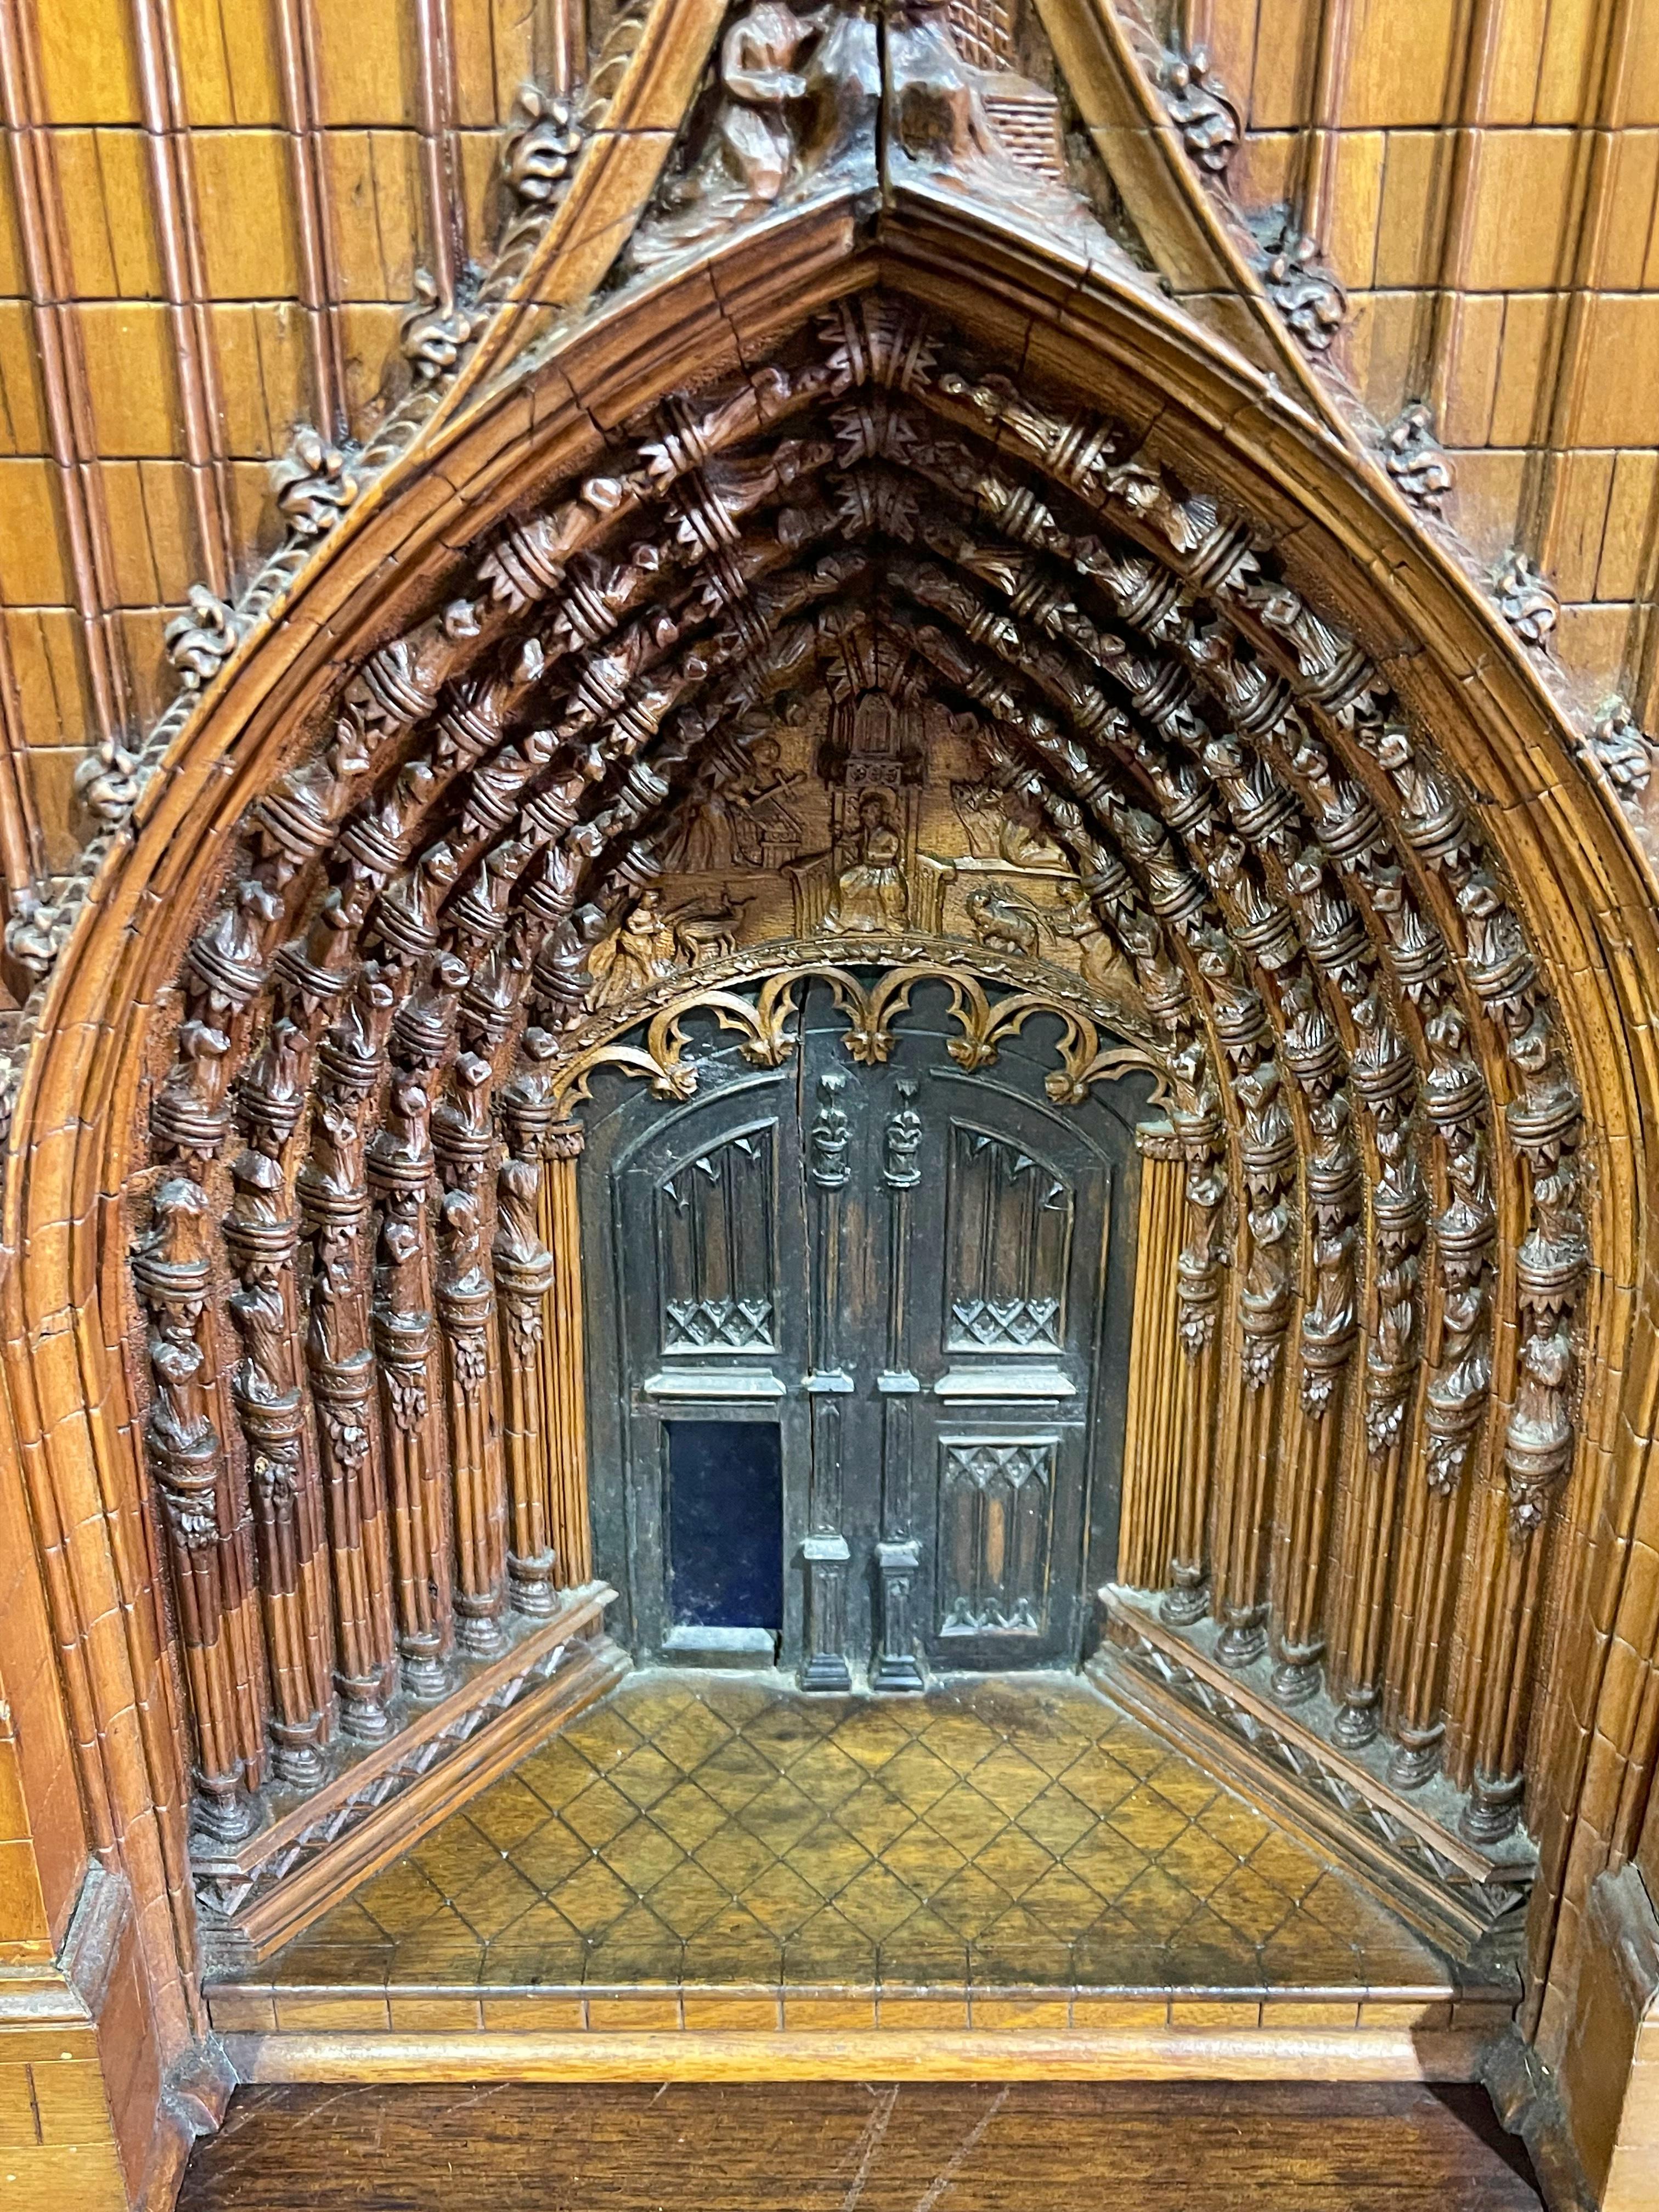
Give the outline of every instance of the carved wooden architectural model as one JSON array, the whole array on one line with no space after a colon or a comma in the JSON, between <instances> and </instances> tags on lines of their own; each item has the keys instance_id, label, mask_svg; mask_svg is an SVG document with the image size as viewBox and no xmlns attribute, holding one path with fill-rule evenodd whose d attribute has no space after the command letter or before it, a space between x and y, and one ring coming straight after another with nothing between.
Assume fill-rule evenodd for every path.
<instances>
[{"instance_id":1,"label":"carved wooden architectural model","mask_svg":"<svg viewBox=\"0 0 1659 2212\"><path fill-rule=\"evenodd\" d=\"M1635 820L1648 778L1639 720L1615 697L1578 728L1546 666L1563 603L1523 550L1468 560L1446 535L1455 476L1425 400L1361 435L1327 374L1351 313L1324 222L1334 179L1316 146L1273 225L1218 204L1251 135L1191 9L1167 25L1089 8L924 0L823 8L658 3L620 10L576 78L523 94L500 152L494 257L433 252L398 324L398 381L372 436L319 410L274 472L279 542L240 588L222 559L161 632L179 690L139 740L114 710L75 784L100 837L55 906L14 898L5 942L40 1024L15 1102L6 1194L11 1399L90 1851L130 1888L164 2072L215 2100L198 1976L268 1957L638 1663L776 1668L800 1697L911 1698L945 1674L1074 1669L1304 1831L1459 1960L1524 1959L1523 2032L1568 2078L1583 1929L1653 1844L1650 1233L1659 901ZM1188 163L1179 220L1147 246L1151 164ZM1181 302L1188 292L1239 289L1227 335Z\"/></svg>"}]
</instances>

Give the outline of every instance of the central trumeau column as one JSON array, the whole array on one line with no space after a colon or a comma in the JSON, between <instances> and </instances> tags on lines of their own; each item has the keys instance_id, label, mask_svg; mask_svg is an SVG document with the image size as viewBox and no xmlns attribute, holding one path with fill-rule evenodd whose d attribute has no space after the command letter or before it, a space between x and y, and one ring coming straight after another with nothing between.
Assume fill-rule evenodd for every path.
<instances>
[{"instance_id":1,"label":"central trumeau column","mask_svg":"<svg viewBox=\"0 0 1659 2212\"><path fill-rule=\"evenodd\" d=\"M807 1133L807 1164L814 1222L808 1317L809 1370L803 1384L810 1401L811 1460L808 1534L802 1549L806 1570L806 1656L801 1676L803 1688L840 1692L852 1686L848 1650L847 1583L850 1553L842 1529L843 1424L841 1400L854 1385L840 1364L842 1196L850 1179L848 1115L842 1101L848 1078L833 1071L818 1077L818 1105Z\"/></svg>"}]
</instances>

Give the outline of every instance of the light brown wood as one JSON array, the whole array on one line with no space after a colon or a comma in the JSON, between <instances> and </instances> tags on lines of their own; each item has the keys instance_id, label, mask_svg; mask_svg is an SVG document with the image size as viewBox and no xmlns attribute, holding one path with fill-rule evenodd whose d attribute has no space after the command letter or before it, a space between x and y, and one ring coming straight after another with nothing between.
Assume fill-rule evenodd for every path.
<instances>
[{"instance_id":1,"label":"light brown wood","mask_svg":"<svg viewBox=\"0 0 1659 2212\"><path fill-rule=\"evenodd\" d=\"M386 2194L423 2188L436 2172L456 2212L518 2211L603 2184L623 2212L642 2212L677 2197L689 2168L713 2212L766 2212L786 2201L807 2212L833 2212L853 2190L872 2212L908 2212L933 2190L969 2212L1019 2203L1033 2212L1059 2212L1084 2190L1108 2212L1136 2212L1160 2191L1176 2191L1193 2212L1211 2212L1256 2195L1295 2212L1536 2212L1538 2199L1523 2156L1498 2133L1477 2091L1384 2086L1002 2084L563 2087L465 2090L257 2088L242 2094L222 2142L198 2154L182 2201L190 2212L280 2212L358 2180Z\"/></svg>"},{"instance_id":2,"label":"light brown wood","mask_svg":"<svg viewBox=\"0 0 1659 2212\"><path fill-rule=\"evenodd\" d=\"M447 1069L374 1025L410 1007L441 1027L456 1010L426 952L355 935L392 977L355 1070L293 1086L270 1043L268 963L313 913L329 851L352 932L410 890L420 839L398 843L417 727L484 661L439 612L475 589L468 565L508 522L562 501L558 562L605 547L580 488L642 463L636 412L821 345L813 319L860 293L924 309L970 393L918 402L979 460L975 522L997 561L1025 559L1030 535L989 527L1039 479L1066 519L1080 446L1029 441L1042 412L1133 453L1148 506L1103 493L1100 526L1158 567L1208 634L1183 637L1179 672L1257 751L1280 744L1299 841L1328 835L1296 732L1327 744L1395 845L1398 884L1337 867L1384 982L1365 989L1316 927L1224 763L1182 791L1129 749L1103 782L1094 666L978 575L915 578L953 696L997 702L1073 856L1121 866L1142 988L1171 975L1167 1041L1199 1048L1218 1133L1190 1146L1194 1172L1225 1169L1224 1221L1187 1189L1187 1249L1231 1249L1215 1326L1163 1414L1182 1424L1169 1613L1215 1602L1239 1666L1313 1668L1328 1645L1352 1749L1376 1721L1403 1794L1437 1763L1479 1843L1526 1818L1541 1847L1528 2030L1560 2057L1592 1885L1652 1827L1652 1011L1658 957L1639 713L1578 711L1552 669L1559 654L1597 707L1653 687L1649 232L1659 104L1636 5L1556 8L1542 28L1517 0L1449 12L1299 6L1256 39L1254 9L1226 0L1183 13L1185 109L1168 59L1114 0L1048 13L1070 92L1172 289L1130 275L1066 189L977 132L975 85L906 14L885 34L888 117L955 115L955 140L885 130L878 223L823 149L786 148L792 182L776 205L744 184L728 234L649 201L722 27L695 0L623 15L588 58L580 115L548 93L509 114L530 33L491 46L465 6L366 16L358 46L307 0L208 34L161 0L103 10L77 43L48 9L0 8L15 228L1 360L15 519L1 592L6 732L21 819L7 822L9 977L39 1022L10 1122L6 1354L17 1446L7 1521L28 1568L0 1660L17 1696L63 1703L26 1796L45 1823L39 1894L60 1936L65 1901L95 1850L135 1898L152 2113L204 2021L195 1984L192 1816L232 1844L348 1717L369 1733L404 1692L434 1688L469 1600L484 1621L504 1563L481 1534L466 1580L447 1527L485 1530L503 1497L520 1510L520 1591L541 1595L556 1541L585 1571L576 1272L555 1273L554 1346L509 1410L517 1468L496 1474L483 1426L452 1422L428 1396L459 1340L445 1333L434 1224L398 1210L440 1152L415 1077ZM1308 1341L1310 1186L1272 1128L1279 1085L1296 1153L1311 1155L1294 994L1305 980L1334 1036L1367 1183L1398 1172L1392 1226L1354 1201L1363 1247L1358 1342L1328 1434L1310 1430L1294 1347ZM270 1241L379 1246L362 1268L299 1282L235 1261L229 1111L327 1109L309 1197L280 1180ZM350 805L330 800L314 848L235 859L252 811L343 714L380 763ZM1473 1285L1455 1281L1453 1122L1489 1146L1472 1188L1492 1232ZM573 1177L524 1154L526 1261L574 1246ZM833 396L894 437L931 373L888 365ZM654 746L592 796L618 848L647 842ZM696 266L584 305L627 242L691 243ZM478 329L442 294L499 161ZM1401 719L1372 746L1353 700L1334 708L1350 632ZM1426 859L1425 761L1464 795L1469 832ZM1228 540L1231 517L1280 550L1265 601ZM1439 940L1449 981L1397 964L1399 916ZM1201 869L1167 817L1188 801L1211 810ZM1390 1108L1379 1037L1414 1064L1409 1104ZM304 1045L350 1043L347 1013L318 1005ZM562 15L548 78L567 90L578 44ZM1263 1014L1230 1036L1229 988L1241 975ZM165 1140L146 1164L136 1138L159 1097ZM304 416L273 505L264 466ZM1382 422L1381 439L1328 371L1345 370Z\"/></svg>"},{"instance_id":3,"label":"light brown wood","mask_svg":"<svg viewBox=\"0 0 1659 2212\"><path fill-rule=\"evenodd\" d=\"M1197 2027L1155 2033L984 2031L961 2036L894 2029L863 2034L835 2030L750 2035L695 2030L632 2035L612 2030L578 2039L543 2036L531 2031L464 2036L230 2035L227 2045L240 2078L246 2081L757 2081L782 2079L841 2081L1164 2080L1473 2081L1478 2079L1483 2035L1454 2031L1237 2031L1215 2034Z\"/></svg>"}]
</instances>

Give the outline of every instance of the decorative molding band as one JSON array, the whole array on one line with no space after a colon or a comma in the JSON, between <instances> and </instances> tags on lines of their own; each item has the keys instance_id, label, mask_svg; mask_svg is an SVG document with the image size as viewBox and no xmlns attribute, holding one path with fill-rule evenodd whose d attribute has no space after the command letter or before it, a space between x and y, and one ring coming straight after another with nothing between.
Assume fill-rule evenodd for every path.
<instances>
[{"instance_id":1,"label":"decorative molding band","mask_svg":"<svg viewBox=\"0 0 1659 2212\"><path fill-rule=\"evenodd\" d=\"M783 2079L872 2081L1150 2080L1468 2081L1476 2080L1489 2033L1482 2031L1246 2029L1218 2032L1176 2027L1105 2032L1068 2030L796 2032L654 2031L552 2036L529 2031L456 2034L232 2034L226 2045L242 2082L565 2081L770 2081Z\"/></svg>"},{"instance_id":2,"label":"decorative molding band","mask_svg":"<svg viewBox=\"0 0 1659 2212\"><path fill-rule=\"evenodd\" d=\"M1114 1698L1246 1796L1265 1798L1322 1847L1329 1850L1389 1907L1459 1958L1516 1936L1536 1865L1531 1842L1518 1828L1504 1840L1502 1856L1489 1855L1457 1834L1454 1823L1459 1796L1446 1784L1434 1784L1451 1802L1454 1817L1443 1821L1389 1787L1364 1759L1335 1749L1304 1724L1307 1705L1292 1716L1277 1706L1265 1689L1235 1676L1197 1647L1203 1628L1184 1633L1170 1629L1145 1597L1115 1587L1100 1592L1106 1639L1089 1669Z\"/></svg>"},{"instance_id":3,"label":"decorative molding band","mask_svg":"<svg viewBox=\"0 0 1659 2212\"><path fill-rule=\"evenodd\" d=\"M335 1904L353 1886L410 1845L550 1734L615 1686L631 1662L602 1629L603 1614L616 1592L598 1583L565 1596L559 1610L504 1655L373 1753L352 1759L322 1788L305 1795L233 1850L197 1847L192 1865L204 1957L210 1970L244 1966L287 1941Z\"/></svg>"},{"instance_id":4,"label":"decorative molding band","mask_svg":"<svg viewBox=\"0 0 1659 2212\"><path fill-rule=\"evenodd\" d=\"M658 1097L680 1098L693 1095L698 1079L682 1024L698 1012L710 1013L723 1029L744 1034L744 1054L759 1066L780 1067L793 1051L796 989L810 976L828 981L849 1025L844 1042L850 1058L860 1065L883 1065L891 1054L891 1028L919 985L941 982L951 994L951 1017L961 1033L946 1047L955 1062L970 1071L994 1065L1000 1045L1018 1035L1033 1015L1046 1015L1063 1024L1045 1088L1056 1105L1078 1105L1096 1084L1109 1082L1133 1069L1147 1069L1159 1077L1153 1103L1163 1103L1162 1059L1139 1042L1122 1043L1099 1032L1128 1028L1133 1018L1079 990L1073 978L1036 964L975 952L970 967L960 944L949 939L870 939L848 947L848 958L883 972L867 987L848 968L825 959L823 941L759 945L716 962L698 963L696 986L642 995L574 1039L568 1055L549 1066L555 1110L564 1115L588 1095L589 1078L607 1064L647 1079ZM613 1041L649 1017L643 1048ZM983 987L985 981L1024 985L994 1000ZM757 979L761 986L751 1003L742 987Z\"/></svg>"}]
</instances>

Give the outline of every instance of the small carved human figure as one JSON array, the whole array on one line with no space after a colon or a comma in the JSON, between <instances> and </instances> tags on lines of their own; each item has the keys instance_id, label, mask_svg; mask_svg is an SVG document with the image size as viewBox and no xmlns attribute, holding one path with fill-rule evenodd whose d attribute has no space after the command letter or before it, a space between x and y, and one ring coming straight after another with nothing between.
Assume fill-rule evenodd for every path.
<instances>
[{"instance_id":1,"label":"small carved human figure","mask_svg":"<svg viewBox=\"0 0 1659 2212\"><path fill-rule=\"evenodd\" d=\"M1080 887L1066 894L1060 916L1053 924L1058 935L1072 939L1078 947L1079 972L1084 981L1097 990L1139 996L1139 986L1133 967L1102 926L1087 894Z\"/></svg>"},{"instance_id":2,"label":"small carved human figure","mask_svg":"<svg viewBox=\"0 0 1659 2212\"><path fill-rule=\"evenodd\" d=\"M589 1003L597 1008L618 1004L679 969L695 966L702 959L734 951L742 902L703 900L672 908L664 906L662 890L653 885L642 890L613 934L596 950L591 965L596 980Z\"/></svg>"},{"instance_id":3,"label":"small carved human figure","mask_svg":"<svg viewBox=\"0 0 1659 2212\"><path fill-rule=\"evenodd\" d=\"M633 255L641 266L690 246L775 204L799 165L796 127L808 89L800 65L823 25L821 15L799 15L781 0L758 0L727 29L721 46L719 74L722 98L702 154L684 174L669 183L662 196L667 210L635 239Z\"/></svg>"},{"instance_id":4,"label":"small carved human figure","mask_svg":"<svg viewBox=\"0 0 1659 2212\"><path fill-rule=\"evenodd\" d=\"M592 995L596 1006L621 1002L672 971L679 963L678 945L672 921L664 908L662 892L653 886L642 891L605 946L605 970ZM601 964L596 953L594 966Z\"/></svg>"},{"instance_id":5,"label":"small carved human figure","mask_svg":"<svg viewBox=\"0 0 1659 2212\"><path fill-rule=\"evenodd\" d=\"M881 786L866 789L859 802L857 830L848 844L838 849L834 889L824 917L824 928L830 933L872 934L902 930L908 918L908 894L903 870L903 839L893 819L892 796Z\"/></svg>"}]
</instances>

